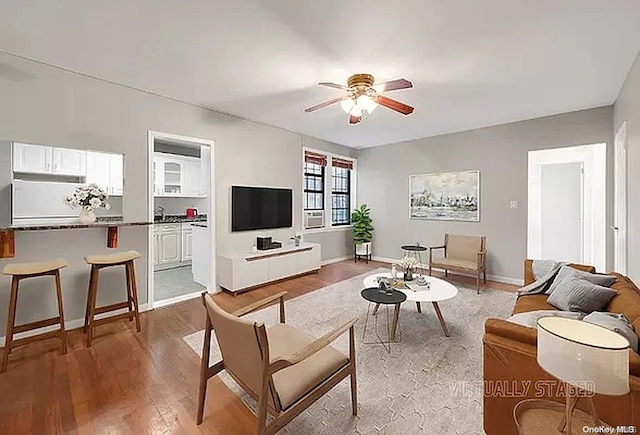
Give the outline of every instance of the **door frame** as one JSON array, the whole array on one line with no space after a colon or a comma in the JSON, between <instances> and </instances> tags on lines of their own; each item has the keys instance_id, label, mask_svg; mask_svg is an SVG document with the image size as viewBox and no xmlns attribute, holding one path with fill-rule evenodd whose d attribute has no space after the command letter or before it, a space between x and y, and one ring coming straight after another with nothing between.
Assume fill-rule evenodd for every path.
<instances>
[{"instance_id":1,"label":"door frame","mask_svg":"<svg viewBox=\"0 0 640 435\"><path fill-rule=\"evenodd\" d=\"M208 293L217 290L216 257L216 227L215 210L216 206L215 183L215 142L210 140L148 130L148 139L147 168L148 172L147 183L148 205L148 216L149 222L154 222L153 162L154 152L154 144L157 139L192 145L208 146L210 150L210 177L208 198L210 207L207 211L208 223L210 230L211 264L211 288L207 288ZM150 309L158 308L198 297L200 292L183 295L157 302L154 299L153 239L154 227L150 225L148 235L148 258L147 271L148 303Z\"/></svg>"},{"instance_id":2,"label":"door frame","mask_svg":"<svg viewBox=\"0 0 640 435\"><path fill-rule=\"evenodd\" d=\"M614 206L612 232L613 230L613 243L614 251L613 255L614 271L626 276L628 265L628 242L627 238L628 222L628 192L627 183L628 179L627 162L627 150L628 140L627 121L625 120L616 132L614 139L614 189L613 202Z\"/></svg>"},{"instance_id":3,"label":"door frame","mask_svg":"<svg viewBox=\"0 0 640 435\"><path fill-rule=\"evenodd\" d=\"M540 259L542 251L541 240L541 216L540 209L536 202L540 198L541 192L540 177L542 165L549 164L583 162L581 222L583 235L582 240L582 253L584 261L595 266L600 271L605 271L607 262L607 231L606 208L601 205L606 203L606 158L607 143L597 143L593 144L528 151L528 177L527 181L528 191L527 258ZM602 179L602 183L597 182Z\"/></svg>"}]
</instances>

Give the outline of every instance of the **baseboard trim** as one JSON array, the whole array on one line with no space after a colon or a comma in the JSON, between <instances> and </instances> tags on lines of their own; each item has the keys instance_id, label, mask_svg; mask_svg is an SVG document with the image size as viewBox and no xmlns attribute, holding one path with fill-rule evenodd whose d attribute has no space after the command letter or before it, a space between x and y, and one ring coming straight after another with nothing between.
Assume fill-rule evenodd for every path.
<instances>
[{"instance_id":1,"label":"baseboard trim","mask_svg":"<svg viewBox=\"0 0 640 435\"><path fill-rule=\"evenodd\" d=\"M348 255L346 256L338 257L326 260L321 261L321 266L323 266L354 258L352 257L354 256Z\"/></svg>"},{"instance_id":2,"label":"baseboard trim","mask_svg":"<svg viewBox=\"0 0 640 435\"><path fill-rule=\"evenodd\" d=\"M182 302L200 297L203 291L194 292L189 294L179 296L163 300L153 303L153 309L161 308Z\"/></svg>"},{"instance_id":3,"label":"baseboard trim","mask_svg":"<svg viewBox=\"0 0 640 435\"><path fill-rule=\"evenodd\" d=\"M520 286L524 286L524 280L520 279L496 275L487 274L487 279L495 282L514 285ZM384 257L373 256L373 260L388 263L396 263L401 260ZM475 277L475 275L462 273L458 272L449 272L455 275L470 277ZM433 270L444 272L444 269L433 268ZM428 269L428 265L423 264L422 267L426 270Z\"/></svg>"},{"instance_id":4,"label":"baseboard trim","mask_svg":"<svg viewBox=\"0 0 640 435\"><path fill-rule=\"evenodd\" d=\"M18 339L36 335L57 330L58 328L57 324L32 331L29 331L14 335L14 339ZM84 325L84 318L69 320L65 321L65 327L66 331L70 331L74 329L82 328ZM96 319L98 319L124 313L128 310L125 309L115 311L98 315L96 315ZM144 312L151 309L149 304L144 304L139 307L140 312ZM0 346L4 347L6 340L6 336L2 336L0 339Z\"/></svg>"}]
</instances>

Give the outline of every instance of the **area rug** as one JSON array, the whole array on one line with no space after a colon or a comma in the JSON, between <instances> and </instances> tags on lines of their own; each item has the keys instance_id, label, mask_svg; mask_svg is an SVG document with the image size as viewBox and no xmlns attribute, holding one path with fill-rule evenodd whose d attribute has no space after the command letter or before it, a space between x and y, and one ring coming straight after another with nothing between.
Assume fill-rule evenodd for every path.
<instances>
[{"instance_id":1,"label":"area rug","mask_svg":"<svg viewBox=\"0 0 640 435\"><path fill-rule=\"evenodd\" d=\"M286 426L280 433L289 434L403 434L483 434L482 423L482 338L485 319L489 317L505 318L509 316L515 300L514 294L497 290L485 290L479 296L474 288L458 285L459 296L439 304L451 336L445 338L431 304L423 304L422 314L418 313L414 303L403 303L400 315L401 342L392 344L390 354L379 344L362 344L362 336L368 304L360 295L363 285L363 278L370 274L387 271L380 269L332 285L286 302L287 324L296 326L318 337L353 317L357 317L356 338L359 413L355 418L351 414L349 382L344 380L326 395ZM255 414L257 404L223 371L221 378ZM270 325L278 322L278 308L274 306L245 317ZM182 338L200 356L204 332L200 331ZM334 343L335 347L348 354L348 333ZM211 353L212 364L221 358L217 343L213 338ZM385 319L382 309L377 323L383 332ZM374 340L375 336L369 322L366 341Z\"/></svg>"}]
</instances>

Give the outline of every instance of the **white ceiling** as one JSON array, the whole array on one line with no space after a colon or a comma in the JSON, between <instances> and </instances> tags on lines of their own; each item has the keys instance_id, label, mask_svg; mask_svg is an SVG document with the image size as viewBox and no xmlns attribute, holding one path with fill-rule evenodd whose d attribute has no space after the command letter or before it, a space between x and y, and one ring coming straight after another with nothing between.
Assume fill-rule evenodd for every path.
<instances>
[{"instance_id":1,"label":"white ceiling","mask_svg":"<svg viewBox=\"0 0 640 435\"><path fill-rule=\"evenodd\" d=\"M330 0L186 0L71 0L49 1L2 0L0 4L0 49L77 71L352 147L365 147L612 104L640 48L640 0L540 0L532 1L494 0L380 0L358 1ZM304 108L339 95L339 91L315 85L320 81L346 82L348 75L358 72L372 73L379 81L403 77L413 81L416 88L388 94L417 108L408 118L380 107L362 124L351 126L338 104L307 115Z\"/></svg>"}]
</instances>

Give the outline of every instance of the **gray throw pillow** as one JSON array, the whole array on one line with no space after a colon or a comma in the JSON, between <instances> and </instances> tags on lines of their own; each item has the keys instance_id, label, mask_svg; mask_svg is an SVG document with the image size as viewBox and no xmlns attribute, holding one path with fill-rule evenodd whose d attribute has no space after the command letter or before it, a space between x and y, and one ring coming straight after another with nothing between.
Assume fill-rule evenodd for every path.
<instances>
[{"instance_id":1,"label":"gray throw pillow","mask_svg":"<svg viewBox=\"0 0 640 435\"><path fill-rule=\"evenodd\" d=\"M575 277L571 277L561 281L556 288L547 299L547 303L563 311L575 311L589 314L595 311L600 311L605 310L611 300L618 292L609 288L594 284L584 279Z\"/></svg>"},{"instance_id":2,"label":"gray throw pillow","mask_svg":"<svg viewBox=\"0 0 640 435\"><path fill-rule=\"evenodd\" d=\"M550 295L560 284L563 280L574 277L583 279L594 284L605 287L610 287L616 281L616 276L596 274L588 273L590 272L580 271L569 266L566 265L561 267L549 288L545 292L545 294Z\"/></svg>"},{"instance_id":3,"label":"gray throw pillow","mask_svg":"<svg viewBox=\"0 0 640 435\"><path fill-rule=\"evenodd\" d=\"M629 342L632 349L636 352L638 352L638 337L634 331L634 327L623 314L604 312L594 312L582 318L584 321L590 323L598 325L615 332L625 337Z\"/></svg>"},{"instance_id":4,"label":"gray throw pillow","mask_svg":"<svg viewBox=\"0 0 640 435\"><path fill-rule=\"evenodd\" d=\"M549 317L556 317L569 318L578 320L582 320L584 314L579 312L575 312L551 310L535 310L537 311L526 312L515 314L508 318L507 321L529 327L536 328L537 326L537 322L540 318Z\"/></svg>"}]
</instances>

